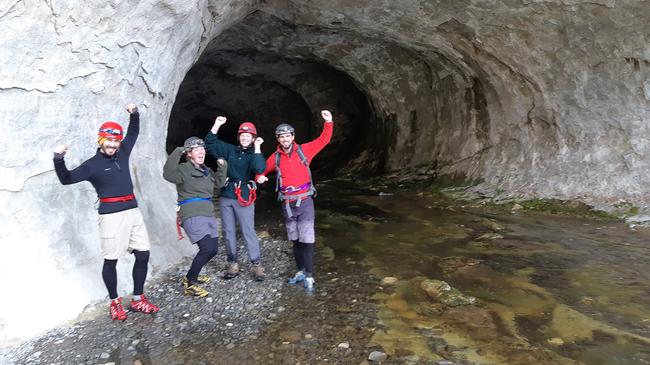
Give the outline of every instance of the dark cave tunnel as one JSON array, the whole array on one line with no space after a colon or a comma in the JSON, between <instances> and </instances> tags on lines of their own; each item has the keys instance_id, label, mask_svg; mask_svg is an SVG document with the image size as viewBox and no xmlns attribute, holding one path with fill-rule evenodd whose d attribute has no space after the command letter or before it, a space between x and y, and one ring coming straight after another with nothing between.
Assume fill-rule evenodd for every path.
<instances>
[{"instance_id":1,"label":"dark cave tunnel","mask_svg":"<svg viewBox=\"0 0 650 365\"><path fill-rule=\"evenodd\" d=\"M322 130L321 109L332 111L335 129L331 143L313 160L312 167L314 174L334 174L360 153L365 144L366 132L372 123L373 113L367 97L355 85L347 75L323 63L285 58L273 55L263 54L253 50L239 50L235 52L227 51L206 53L189 72L181 85L172 111L168 128L166 147L168 153L190 136L198 136L202 138L207 134L218 115L227 116L228 122L218 131L219 138L231 144L236 144L236 134L239 124L245 121L254 122L259 136L264 139L263 154L267 157L274 152L277 146L274 133L276 126L281 123L289 123L296 129L296 143L306 143L319 136ZM233 67L238 68L246 64L254 71L267 68L267 73L252 72L243 74ZM309 101L303 98L304 93L309 93ZM210 158L208 164L215 164Z\"/></svg>"}]
</instances>

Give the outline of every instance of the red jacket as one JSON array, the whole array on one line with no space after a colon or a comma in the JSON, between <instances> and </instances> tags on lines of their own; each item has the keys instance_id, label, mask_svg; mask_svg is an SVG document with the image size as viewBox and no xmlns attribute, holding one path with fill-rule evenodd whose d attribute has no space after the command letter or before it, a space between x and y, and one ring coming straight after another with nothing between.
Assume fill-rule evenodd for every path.
<instances>
[{"instance_id":1,"label":"red jacket","mask_svg":"<svg viewBox=\"0 0 650 365\"><path fill-rule=\"evenodd\" d=\"M310 182L310 178L308 168L302 162L296 150L298 145L294 142L290 154L285 153L279 145L276 150L280 153L280 167L283 186L292 186L297 187ZM303 152L307 160L310 164L315 156L330 142L333 131L333 122L324 122L324 126L320 136L314 140L300 145ZM268 158L266 162L266 168L262 175L265 175L276 170L276 154L272 153ZM307 187L303 189L285 195L295 195L304 193L310 189Z\"/></svg>"}]
</instances>

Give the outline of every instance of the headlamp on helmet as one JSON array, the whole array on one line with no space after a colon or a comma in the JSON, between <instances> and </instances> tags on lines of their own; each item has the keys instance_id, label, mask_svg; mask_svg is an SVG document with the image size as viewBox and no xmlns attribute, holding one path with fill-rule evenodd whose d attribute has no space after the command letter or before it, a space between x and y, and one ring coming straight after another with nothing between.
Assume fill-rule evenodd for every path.
<instances>
[{"instance_id":1,"label":"headlamp on helmet","mask_svg":"<svg viewBox=\"0 0 650 365\"><path fill-rule=\"evenodd\" d=\"M98 131L98 138L106 138L121 141L124 137L123 133L123 129L121 125L115 122L111 121L107 121L101 125Z\"/></svg>"},{"instance_id":2,"label":"headlamp on helmet","mask_svg":"<svg viewBox=\"0 0 650 365\"><path fill-rule=\"evenodd\" d=\"M280 136L280 135L288 133L292 134L296 133L295 132L294 128L290 125L285 123L282 123L276 127L275 132L276 137Z\"/></svg>"},{"instance_id":3,"label":"headlamp on helmet","mask_svg":"<svg viewBox=\"0 0 650 365\"><path fill-rule=\"evenodd\" d=\"M194 148L200 147L204 147L205 145L204 141L202 139L193 136L185 140L183 148L184 147L184 152L189 152Z\"/></svg>"},{"instance_id":4,"label":"headlamp on helmet","mask_svg":"<svg viewBox=\"0 0 650 365\"><path fill-rule=\"evenodd\" d=\"M244 122L239 126L238 131L238 135L242 133L247 133L251 134L254 138L258 135L257 134L256 128L254 124L250 122Z\"/></svg>"}]
</instances>

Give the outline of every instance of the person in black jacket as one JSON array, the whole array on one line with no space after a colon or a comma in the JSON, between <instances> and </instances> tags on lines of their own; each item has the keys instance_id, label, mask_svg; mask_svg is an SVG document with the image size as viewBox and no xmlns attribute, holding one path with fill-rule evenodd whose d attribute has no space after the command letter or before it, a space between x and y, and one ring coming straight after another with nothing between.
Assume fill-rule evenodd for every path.
<instances>
[{"instance_id":1,"label":"person in black jacket","mask_svg":"<svg viewBox=\"0 0 650 365\"><path fill-rule=\"evenodd\" d=\"M232 145L221 140L216 136L220 128L226 121L226 117L218 116L213 126L205 139L205 146L206 152L216 159L223 158L227 163L227 182L221 189L221 195L219 206L221 214L223 234L226 246L228 267L223 278L230 279L235 277L239 274L238 253L236 234L236 225L239 224L243 239L246 244L250 260L252 264L252 273L256 281L264 281L265 275L261 262L261 254L258 240L254 225L254 217L256 190L254 179L255 175L263 172L265 168L265 159L261 152L262 138L257 136L257 132L253 123L245 122L240 125L237 133L238 145Z\"/></svg>"},{"instance_id":2,"label":"person in black jacket","mask_svg":"<svg viewBox=\"0 0 650 365\"><path fill-rule=\"evenodd\" d=\"M160 309L150 302L143 292L144 284L147 275L150 252L150 244L147 232L133 192L133 185L129 168L129 158L139 133L139 113L135 104L129 104L126 109L130 116L126 139L120 124L110 121L103 123L100 127L98 134L99 147L95 155L73 170L68 170L63 160L68 148L65 144L54 149L54 165L57 176L63 185L74 184L83 181L89 181L96 190L100 203L98 211L99 215L99 229L102 254L104 258L102 276L111 300L110 313L113 320L125 320L127 316L122 304L122 298L117 295L117 278L116 267L118 259L128 252L135 254L135 262L133 267L134 293L130 306L131 311L138 311L146 313L155 313Z\"/></svg>"}]
</instances>

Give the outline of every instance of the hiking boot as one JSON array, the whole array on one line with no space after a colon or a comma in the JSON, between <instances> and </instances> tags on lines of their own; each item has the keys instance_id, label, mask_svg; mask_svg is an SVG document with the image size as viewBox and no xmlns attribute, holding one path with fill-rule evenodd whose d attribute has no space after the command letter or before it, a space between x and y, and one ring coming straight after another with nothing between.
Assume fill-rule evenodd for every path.
<instances>
[{"instance_id":1,"label":"hiking boot","mask_svg":"<svg viewBox=\"0 0 650 365\"><path fill-rule=\"evenodd\" d=\"M110 308L110 313L113 320L118 320L122 321L126 319L127 317L126 311L124 309L122 303L122 297L119 297L111 301Z\"/></svg>"},{"instance_id":2,"label":"hiking boot","mask_svg":"<svg viewBox=\"0 0 650 365\"><path fill-rule=\"evenodd\" d=\"M302 270L299 271L291 278L286 281L290 284L296 284L304 281L305 280L305 276Z\"/></svg>"},{"instance_id":3,"label":"hiking boot","mask_svg":"<svg viewBox=\"0 0 650 365\"><path fill-rule=\"evenodd\" d=\"M159 311L159 307L149 302L145 295L141 293L140 297L142 298L139 300L132 300L130 306L130 311L137 311L149 314L151 313L155 313Z\"/></svg>"},{"instance_id":4,"label":"hiking boot","mask_svg":"<svg viewBox=\"0 0 650 365\"><path fill-rule=\"evenodd\" d=\"M203 284L207 284L212 279L207 275L198 275L197 280L197 282Z\"/></svg>"},{"instance_id":5,"label":"hiking boot","mask_svg":"<svg viewBox=\"0 0 650 365\"><path fill-rule=\"evenodd\" d=\"M252 272L255 280L258 281L262 281L265 279L265 275L263 267L262 268L261 264L257 263L252 265Z\"/></svg>"},{"instance_id":6,"label":"hiking boot","mask_svg":"<svg viewBox=\"0 0 650 365\"><path fill-rule=\"evenodd\" d=\"M195 296L201 298L206 297L210 293L202 287L200 286L196 283L190 283L185 289L185 293L186 295Z\"/></svg>"},{"instance_id":7,"label":"hiking boot","mask_svg":"<svg viewBox=\"0 0 650 365\"><path fill-rule=\"evenodd\" d=\"M315 281L313 277L308 277L304 279L304 287L306 291L311 292L315 289L314 288Z\"/></svg>"},{"instance_id":8,"label":"hiking boot","mask_svg":"<svg viewBox=\"0 0 650 365\"><path fill-rule=\"evenodd\" d=\"M211 279L209 276L205 275L199 275L197 279L197 283L204 284L208 283ZM185 276L182 279L182 283L185 289L190 285L189 279Z\"/></svg>"},{"instance_id":9,"label":"hiking boot","mask_svg":"<svg viewBox=\"0 0 650 365\"><path fill-rule=\"evenodd\" d=\"M239 274L239 266L237 262L230 262L227 270L225 274L224 275L224 279L231 279L235 277Z\"/></svg>"}]
</instances>

